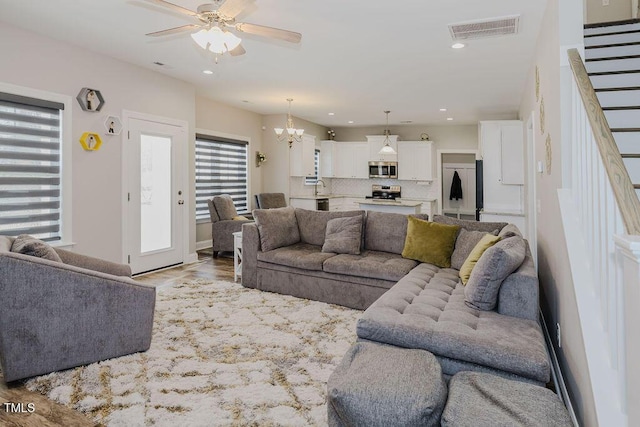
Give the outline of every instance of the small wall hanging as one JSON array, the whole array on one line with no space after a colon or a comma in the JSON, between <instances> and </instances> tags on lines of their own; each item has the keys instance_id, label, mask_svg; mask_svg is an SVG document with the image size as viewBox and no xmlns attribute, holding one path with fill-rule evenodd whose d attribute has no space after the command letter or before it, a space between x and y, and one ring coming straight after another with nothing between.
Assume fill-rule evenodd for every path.
<instances>
[{"instance_id":1,"label":"small wall hanging","mask_svg":"<svg viewBox=\"0 0 640 427\"><path fill-rule=\"evenodd\" d=\"M266 156L264 153L257 151L256 154L256 167L260 167L262 163L266 162L267 160Z\"/></svg>"},{"instance_id":2,"label":"small wall hanging","mask_svg":"<svg viewBox=\"0 0 640 427\"><path fill-rule=\"evenodd\" d=\"M540 99L540 79L539 70L538 66L536 66L535 71L535 89L536 101L537 103Z\"/></svg>"},{"instance_id":3,"label":"small wall hanging","mask_svg":"<svg viewBox=\"0 0 640 427\"><path fill-rule=\"evenodd\" d=\"M545 120L544 97L541 97L539 110L539 114L540 130L541 134L544 134L546 129Z\"/></svg>"},{"instance_id":4,"label":"small wall hanging","mask_svg":"<svg viewBox=\"0 0 640 427\"><path fill-rule=\"evenodd\" d=\"M97 112L101 110L105 102L105 101L99 90L84 87L86 88L82 88L76 98L80 105L83 111L93 112Z\"/></svg>"},{"instance_id":5,"label":"small wall hanging","mask_svg":"<svg viewBox=\"0 0 640 427\"><path fill-rule=\"evenodd\" d=\"M101 147L102 143L101 137L96 133L84 132L80 139L80 143L85 151L97 151Z\"/></svg>"},{"instance_id":6,"label":"small wall hanging","mask_svg":"<svg viewBox=\"0 0 640 427\"><path fill-rule=\"evenodd\" d=\"M548 133L545 142L545 161L546 171L549 176L551 174L552 162L552 144L551 137Z\"/></svg>"},{"instance_id":7,"label":"small wall hanging","mask_svg":"<svg viewBox=\"0 0 640 427\"><path fill-rule=\"evenodd\" d=\"M110 135L120 135L122 128L122 124L118 116L107 116L105 123L105 134Z\"/></svg>"}]
</instances>

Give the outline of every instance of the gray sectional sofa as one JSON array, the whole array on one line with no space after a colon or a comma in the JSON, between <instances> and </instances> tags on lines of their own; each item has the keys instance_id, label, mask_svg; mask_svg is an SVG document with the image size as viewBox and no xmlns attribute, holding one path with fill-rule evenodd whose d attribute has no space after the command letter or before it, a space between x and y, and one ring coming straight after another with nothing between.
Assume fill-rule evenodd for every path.
<instances>
[{"instance_id":1,"label":"gray sectional sofa","mask_svg":"<svg viewBox=\"0 0 640 427\"><path fill-rule=\"evenodd\" d=\"M257 223L243 224L243 248L242 281L243 286L362 309L366 309L357 325L358 339L407 348L424 349L434 354L441 364L443 373L448 377L465 370L485 372L542 385L550 380L550 366L538 317L538 299L539 285L532 257L527 244L524 261L498 286L495 309L479 310L465 301L465 288L461 282L456 268L444 268L402 257L407 231L408 217L404 215L369 211L325 212L290 208L253 212ZM336 218L360 216L362 220L362 240L359 254L339 254L322 251L329 221ZM433 222L454 223L462 226L452 258L454 266L460 268L460 261L470 251L462 233L491 232L506 238L521 234L514 225L458 221L436 216Z\"/></svg>"}]
</instances>

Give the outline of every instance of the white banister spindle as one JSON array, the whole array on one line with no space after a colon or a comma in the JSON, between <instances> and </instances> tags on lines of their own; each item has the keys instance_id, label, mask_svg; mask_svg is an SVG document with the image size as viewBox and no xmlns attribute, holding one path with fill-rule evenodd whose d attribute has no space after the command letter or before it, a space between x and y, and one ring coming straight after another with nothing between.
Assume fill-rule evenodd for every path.
<instances>
[{"instance_id":1,"label":"white banister spindle","mask_svg":"<svg viewBox=\"0 0 640 427\"><path fill-rule=\"evenodd\" d=\"M629 197L634 190L606 119L577 50L571 49L568 53L572 74L571 108L564 109L571 117L571 182L569 187L559 191L566 242L573 242L569 255L577 301L599 425L633 426L640 425L640 335L635 331L640 322L640 204L636 197Z\"/></svg>"}]
</instances>

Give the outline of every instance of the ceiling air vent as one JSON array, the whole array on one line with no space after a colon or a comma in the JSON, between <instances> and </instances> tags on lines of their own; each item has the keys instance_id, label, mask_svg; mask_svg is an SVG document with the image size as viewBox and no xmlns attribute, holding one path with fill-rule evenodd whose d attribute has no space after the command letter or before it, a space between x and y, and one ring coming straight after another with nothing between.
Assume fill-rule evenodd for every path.
<instances>
[{"instance_id":1,"label":"ceiling air vent","mask_svg":"<svg viewBox=\"0 0 640 427\"><path fill-rule=\"evenodd\" d=\"M449 27L450 33L454 41L506 35L515 34L518 32L519 24L519 15L495 18L484 20L471 21L462 23L450 24Z\"/></svg>"}]
</instances>

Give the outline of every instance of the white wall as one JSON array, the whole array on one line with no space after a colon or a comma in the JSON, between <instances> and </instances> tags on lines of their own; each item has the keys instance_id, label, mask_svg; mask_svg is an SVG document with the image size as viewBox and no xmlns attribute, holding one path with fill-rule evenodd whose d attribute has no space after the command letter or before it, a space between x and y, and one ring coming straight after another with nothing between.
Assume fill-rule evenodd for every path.
<instances>
[{"instance_id":1,"label":"white wall","mask_svg":"<svg viewBox=\"0 0 640 427\"><path fill-rule=\"evenodd\" d=\"M535 159L526 159L529 168L539 161L545 162L545 141L548 134L551 138L552 165L550 173L536 174L536 187L540 210L537 218L538 264L541 289L541 306L551 335L555 338L556 322L562 326L562 348L558 347L554 338L554 345L580 425L597 425L594 409L593 398L581 329L577 309L564 234L560 217L557 189L562 187L563 179L567 172L563 166L563 150L570 141L564 138L561 113L561 79L560 46L574 44L579 38L580 27L570 23L570 28L566 28L567 20L572 21L572 16L581 14L563 4L563 11L561 15L559 0L549 0L542 25L533 62L524 91L520 111L520 118L525 122L534 112L536 123L534 131L535 147ZM545 132L541 132L539 121L540 103L535 96L535 66L539 68L540 82L540 93L544 100Z\"/></svg>"},{"instance_id":2,"label":"white wall","mask_svg":"<svg viewBox=\"0 0 640 427\"><path fill-rule=\"evenodd\" d=\"M215 135L224 135L241 137L249 140L248 154L249 188L249 206L252 206L254 199L253 195L262 191L262 171L265 167L266 163L260 168L256 167L255 157L256 151L262 151L262 141L263 133L261 129L262 123L262 116L256 113L251 112L228 106L206 98L196 96L196 129L211 131ZM196 242L211 240L211 222L204 222L196 225ZM195 176L194 162L191 162L192 176ZM195 199L193 203L195 210Z\"/></svg>"},{"instance_id":3,"label":"white wall","mask_svg":"<svg viewBox=\"0 0 640 427\"><path fill-rule=\"evenodd\" d=\"M73 140L73 237L77 251L113 261L122 261L121 215L123 202L121 161L124 133L120 136L105 136L101 150L93 152L84 151L78 141L82 133L88 131L103 134L106 115L122 116L123 109L188 121L191 133L195 123L195 91L192 85L164 75L119 61L4 24L0 24L0 51L2 55L2 64L0 68L0 81L13 84L75 97L84 86L100 90L105 100L105 105L99 113L83 112L74 98L72 134ZM191 253L195 250L195 240L191 237L189 247ZM195 237L195 228L190 223L190 236ZM192 206L189 215L194 218Z\"/></svg>"}]
</instances>

